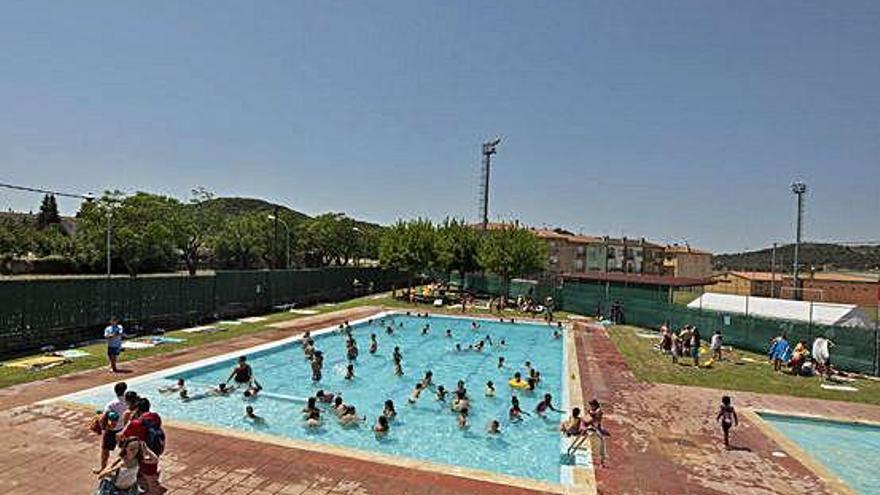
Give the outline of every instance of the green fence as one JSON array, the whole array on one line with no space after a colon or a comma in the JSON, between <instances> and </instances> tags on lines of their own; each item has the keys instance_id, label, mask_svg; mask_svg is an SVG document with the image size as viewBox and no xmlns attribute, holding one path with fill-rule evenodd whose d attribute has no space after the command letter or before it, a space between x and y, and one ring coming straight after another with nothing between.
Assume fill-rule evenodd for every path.
<instances>
[{"instance_id":1,"label":"green fence","mask_svg":"<svg viewBox=\"0 0 880 495\"><path fill-rule=\"evenodd\" d=\"M100 337L100 332L110 315L117 315L128 327L171 328L194 324L220 317L235 317L268 312L274 307L296 304L301 305L322 301L336 301L405 284L406 276L402 273L374 268L339 267L321 269L266 271L226 271L204 276L154 276L134 278L69 278L12 280L0 282L0 355L7 356L48 345L60 346Z\"/></svg>"},{"instance_id":2,"label":"green fence","mask_svg":"<svg viewBox=\"0 0 880 495\"><path fill-rule=\"evenodd\" d=\"M519 284L511 282L509 294L513 297L530 292L536 300L552 295L559 309L585 315L609 315L611 305L618 301L622 306L626 324L658 329L664 322L676 329L688 323L700 329L707 335L716 330L722 330L725 343L741 348L761 353L766 351L770 339L782 332L786 333L790 341L803 341L810 344L815 337L823 335L834 341L833 359L836 366L846 370L877 375L880 350L877 327L871 328L830 326L790 320L778 320L734 313L725 313L698 309L670 303L669 287L626 286L598 283L566 283L560 287L544 284ZM504 284L498 276L467 276L465 287L471 291L494 295L502 295Z\"/></svg>"}]
</instances>

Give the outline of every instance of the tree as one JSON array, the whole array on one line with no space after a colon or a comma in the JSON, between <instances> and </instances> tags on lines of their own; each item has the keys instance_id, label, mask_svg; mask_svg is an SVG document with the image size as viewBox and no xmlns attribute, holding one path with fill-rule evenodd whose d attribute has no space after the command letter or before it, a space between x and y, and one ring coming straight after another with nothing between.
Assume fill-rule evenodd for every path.
<instances>
[{"instance_id":1,"label":"tree","mask_svg":"<svg viewBox=\"0 0 880 495\"><path fill-rule=\"evenodd\" d=\"M208 203L214 197L211 192L203 188L192 189L192 196L189 203L173 209L174 216L171 220L174 231L174 242L181 255L190 275L195 275L202 260L208 256L208 246L210 237L215 234L221 222L219 212Z\"/></svg>"},{"instance_id":2,"label":"tree","mask_svg":"<svg viewBox=\"0 0 880 495\"><path fill-rule=\"evenodd\" d=\"M437 232L437 266L449 277L453 271L457 271L462 278L467 274L480 268L477 258L477 254L481 240L480 233L462 220L447 218Z\"/></svg>"},{"instance_id":3,"label":"tree","mask_svg":"<svg viewBox=\"0 0 880 495\"><path fill-rule=\"evenodd\" d=\"M46 194L43 198L37 218L37 222L38 228L42 229L50 225L59 224L61 220L58 210L57 203L54 195L50 194Z\"/></svg>"},{"instance_id":4,"label":"tree","mask_svg":"<svg viewBox=\"0 0 880 495\"><path fill-rule=\"evenodd\" d=\"M308 266L346 265L370 254L375 254L377 250L377 239L366 226L361 227L352 219L341 213L327 213L299 223L297 230L297 239L299 248Z\"/></svg>"},{"instance_id":5,"label":"tree","mask_svg":"<svg viewBox=\"0 0 880 495\"><path fill-rule=\"evenodd\" d=\"M216 235L211 237L211 245L216 259L220 265L242 269L254 268L265 254L269 252L267 240L269 240L270 224L264 212L254 212L229 217L222 221Z\"/></svg>"},{"instance_id":6,"label":"tree","mask_svg":"<svg viewBox=\"0 0 880 495\"><path fill-rule=\"evenodd\" d=\"M84 202L77 216L77 251L80 259L95 269L104 265L103 258L106 247L106 236L109 218L111 237L111 253L113 261L121 264L130 275L152 271L172 271L176 268L177 257L174 241L174 221L176 209L181 207L180 202L172 198L140 192L128 197L117 191L107 193L98 201Z\"/></svg>"},{"instance_id":7,"label":"tree","mask_svg":"<svg viewBox=\"0 0 880 495\"><path fill-rule=\"evenodd\" d=\"M399 221L393 226L384 231L379 246L379 259L382 266L406 272L410 275L410 286L413 276L428 273L435 268L437 259L436 240L437 235L435 226L428 220L421 219L405 221Z\"/></svg>"},{"instance_id":8,"label":"tree","mask_svg":"<svg viewBox=\"0 0 880 495\"><path fill-rule=\"evenodd\" d=\"M34 234L34 229L31 223L12 216L0 216L0 256L16 257L25 255L30 251L31 245L31 240Z\"/></svg>"},{"instance_id":9,"label":"tree","mask_svg":"<svg viewBox=\"0 0 880 495\"><path fill-rule=\"evenodd\" d=\"M482 241L478 251L477 258L481 267L503 278L506 296L508 292L510 280L514 277L527 275L542 269L546 260L546 245L530 231L525 229L511 226L500 229L488 231Z\"/></svg>"}]
</instances>

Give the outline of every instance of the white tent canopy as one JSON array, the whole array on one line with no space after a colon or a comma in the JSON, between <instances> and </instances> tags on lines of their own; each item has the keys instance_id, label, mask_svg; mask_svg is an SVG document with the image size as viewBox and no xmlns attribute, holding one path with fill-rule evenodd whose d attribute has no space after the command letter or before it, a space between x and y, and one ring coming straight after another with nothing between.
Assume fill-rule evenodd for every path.
<instances>
[{"instance_id":1,"label":"white tent canopy","mask_svg":"<svg viewBox=\"0 0 880 495\"><path fill-rule=\"evenodd\" d=\"M871 326L870 318L856 305L791 300L737 295L713 293L705 293L687 305L691 308L709 310L725 313L736 313L767 318L801 321L824 325L834 325L852 327L862 326L866 327Z\"/></svg>"}]
</instances>

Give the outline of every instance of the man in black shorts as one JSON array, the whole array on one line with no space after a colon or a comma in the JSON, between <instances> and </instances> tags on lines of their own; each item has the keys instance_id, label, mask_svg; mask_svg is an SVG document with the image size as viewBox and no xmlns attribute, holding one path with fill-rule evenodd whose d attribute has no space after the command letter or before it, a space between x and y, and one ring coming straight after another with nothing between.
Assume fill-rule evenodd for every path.
<instances>
[{"instance_id":1,"label":"man in black shorts","mask_svg":"<svg viewBox=\"0 0 880 495\"><path fill-rule=\"evenodd\" d=\"M246 356L239 357L237 366L232 371L226 381L226 383L234 379L235 384L240 385L247 385L251 383L253 379L253 372L251 366L246 361Z\"/></svg>"}]
</instances>

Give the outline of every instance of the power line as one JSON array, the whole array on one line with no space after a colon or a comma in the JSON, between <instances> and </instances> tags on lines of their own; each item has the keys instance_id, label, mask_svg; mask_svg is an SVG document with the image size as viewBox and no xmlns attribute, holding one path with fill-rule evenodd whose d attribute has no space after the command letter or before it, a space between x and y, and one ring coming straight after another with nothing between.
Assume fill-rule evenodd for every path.
<instances>
[{"instance_id":1,"label":"power line","mask_svg":"<svg viewBox=\"0 0 880 495\"><path fill-rule=\"evenodd\" d=\"M14 184L0 183L0 188L3 188L21 191L45 194L79 199L90 200L95 199L91 194L80 194L63 192L31 187L15 185Z\"/></svg>"}]
</instances>

